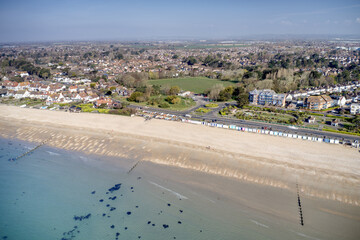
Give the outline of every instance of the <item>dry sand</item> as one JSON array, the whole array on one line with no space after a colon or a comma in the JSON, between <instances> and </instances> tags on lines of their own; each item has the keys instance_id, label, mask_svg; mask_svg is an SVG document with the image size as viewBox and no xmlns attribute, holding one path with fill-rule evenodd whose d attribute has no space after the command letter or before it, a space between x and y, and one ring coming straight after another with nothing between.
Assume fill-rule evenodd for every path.
<instances>
[{"instance_id":1,"label":"dry sand","mask_svg":"<svg viewBox=\"0 0 360 240\"><path fill-rule=\"evenodd\" d=\"M299 183L301 193L308 196L334 200L356 206L360 205L360 153L355 149L343 146L249 133L154 119L146 122L143 118L84 113L83 114L20 108L11 106L0 105L0 136L7 138L11 137L39 143L47 140L46 144L50 146L87 153L126 158L135 160L124 164L130 169L136 161L147 161L152 163L181 168L212 175L216 175L242 181L265 185L296 191L295 184Z\"/></svg>"}]
</instances>

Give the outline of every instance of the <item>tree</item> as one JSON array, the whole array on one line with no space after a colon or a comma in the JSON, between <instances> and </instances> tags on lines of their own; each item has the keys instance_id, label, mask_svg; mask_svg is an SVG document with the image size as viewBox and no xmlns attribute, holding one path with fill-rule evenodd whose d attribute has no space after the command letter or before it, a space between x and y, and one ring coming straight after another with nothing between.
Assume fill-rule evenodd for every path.
<instances>
[{"instance_id":1,"label":"tree","mask_svg":"<svg viewBox=\"0 0 360 240\"><path fill-rule=\"evenodd\" d=\"M123 84L128 87L134 87L136 79L133 76L129 75L125 75L122 79Z\"/></svg>"},{"instance_id":2,"label":"tree","mask_svg":"<svg viewBox=\"0 0 360 240\"><path fill-rule=\"evenodd\" d=\"M249 103L248 94L246 93L242 93L238 95L236 99L237 100L237 104L239 108L242 108Z\"/></svg>"},{"instance_id":3,"label":"tree","mask_svg":"<svg viewBox=\"0 0 360 240\"><path fill-rule=\"evenodd\" d=\"M122 53L116 53L114 57L114 59L119 60L124 59L124 57Z\"/></svg>"},{"instance_id":4,"label":"tree","mask_svg":"<svg viewBox=\"0 0 360 240\"><path fill-rule=\"evenodd\" d=\"M189 65L193 65L197 63L197 61L195 57L191 56L186 59L186 63Z\"/></svg>"},{"instance_id":5,"label":"tree","mask_svg":"<svg viewBox=\"0 0 360 240\"><path fill-rule=\"evenodd\" d=\"M327 65L331 68L335 68L338 69L339 65L338 66L338 61L332 60L334 61L329 62L329 65Z\"/></svg>"},{"instance_id":6,"label":"tree","mask_svg":"<svg viewBox=\"0 0 360 240\"><path fill-rule=\"evenodd\" d=\"M226 101L230 99L231 99L232 95L233 95L234 89L232 86L229 86L227 87L221 91L220 91L218 100L222 101Z\"/></svg>"},{"instance_id":7,"label":"tree","mask_svg":"<svg viewBox=\"0 0 360 240\"><path fill-rule=\"evenodd\" d=\"M45 79L49 78L51 74L50 73L50 69L42 68L39 73L39 77L40 77L44 79Z\"/></svg>"},{"instance_id":8,"label":"tree","mask_svg":"<svg viewBox=\"0 0 360 240\"><path fill-rule=\"evenodd\" d=\"M210 90L209 94L209 98L213 100L217 100L219 97L220 92L224 89L224 86L221 84L215 84Z\"/></svg>"},{"instance_id":9,"label":"tree","mask_svg":"<svg viewBox=\"0 0 360 240\"><path fill-rule=\"evenodd\" d=\"M245 89L242 87L236 87L233 91L232 97L235 99L237 99L237 97L241 94L245 93Z\"/></svg>"},{"instance_id":10,"label":"tree","mask_svg":"<svg viewBox=\"0 0 360 240\"><path fill-rule=\"evenodd\" d=\"M157 72L149 71L148 74L149 79L159 79L159 72Z\"/></svg>"},{"instance_id":11,"label":"tree","mask_svg":"<svg viewBox=\"0 0 360 240\"><path fill-rule=\"evenodd\" d=\"M180 88L177 86L172 86L169 91L169 94L172 95L176 95L180 92Z\"/></svg>"},{"instance_id":12,"label":"tree","mask_svg":"<svg viewBox=\"0 0 360 240\"><path fill-rule=\"evenodd\" d=\"M151 95L159 95L161 92L161 86L159 85L153 85L152 87L152 91Z\"/></svg>"},{"instance_id":13,"label":"tree","mask_svg":"<svg viewBox=\"0 0 360 240\"><path fill-rule=\"evenodd\" d=\"M140 102L141 101L141 97L143 97L143 93L141 92L133 92L129 98L128 97L128 101L136 102Z\"/></svg>"},{"instance_id":14,"label":"tree","mask_svg":"<svg viewBox=\"0 0 360 240\"><path fill-rule=\"evenodd\" d=\"M178 97L174 95L170 96L168 96L165 100L170 103L173 104L175 104L180 103L181 99Z\"/></svg>"}]
</instances>

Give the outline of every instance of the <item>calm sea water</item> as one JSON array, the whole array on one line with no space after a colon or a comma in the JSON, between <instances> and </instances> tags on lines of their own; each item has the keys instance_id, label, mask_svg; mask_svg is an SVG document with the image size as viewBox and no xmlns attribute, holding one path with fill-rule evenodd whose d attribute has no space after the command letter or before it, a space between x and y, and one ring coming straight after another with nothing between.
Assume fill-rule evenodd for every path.
<instances>
[{"instance_id":1,"label":"calm sea water","mask_svg":"<svg viewBox=\"0 0 360 240\"><path fill-rule=\"evenodd\" d=\"M221 215L221 211L217 212L212 201L196 199L196 193L171 187L157 178L152 179L140 175L135 171L127 175L127 169L112 165L98 156L90 156L43 146L32 153L13 162L9 160L33 148L36 144L0 138L0 239L32 240L53 239L145 239L153 240L164 239L295 239L309 238L293 231L279 231L280 223L272 223L264 219L249 218L245 210L243 214L236 214L236 222L221 219L232 219Z\"/></svg>"},{"instance_id":2,"label":"calm sea water","mask_svg":"<svg viewBox=\"0 0 360 240\"><path fill-rule=\"evenodd\" d=\"M216 239L225 238L232 239L239 234L233 232L222 232L218 223L213 222L199 212L189 208L189 200L184 196L156 182L145 179L135 174L127 175L127 170L107 164L98 157L94 157L43 146L32 153L13 162L9 160L33 148L36 144L12 140L0 139L0 239L14 239L19 240L32 239Z\"/></svg>"}]
</instances>

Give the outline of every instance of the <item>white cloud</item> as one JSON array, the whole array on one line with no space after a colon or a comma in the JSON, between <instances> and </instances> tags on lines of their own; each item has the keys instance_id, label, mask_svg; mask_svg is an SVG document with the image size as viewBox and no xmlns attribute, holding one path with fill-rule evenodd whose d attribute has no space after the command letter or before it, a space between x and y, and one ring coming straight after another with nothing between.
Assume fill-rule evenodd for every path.
<instances>
[{"instance_id":1,"label":"white cloud","mask_svg":"<svg viewBox=\"0 0 360 240\"><path fill-rule=\"evenodd\" d=\"M358 17L357 19L356 17L356 22L359 23L360 23L360 17Z\"/></svg>"}]
</instances>

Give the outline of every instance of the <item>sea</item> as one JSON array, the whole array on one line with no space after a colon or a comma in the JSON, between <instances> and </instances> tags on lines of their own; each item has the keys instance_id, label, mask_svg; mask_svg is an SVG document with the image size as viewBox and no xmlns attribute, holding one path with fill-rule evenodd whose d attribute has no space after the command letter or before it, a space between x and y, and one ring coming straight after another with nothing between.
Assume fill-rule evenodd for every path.
<instances>
[{"instance_id":1,"label":"sea","mask_svg":"<svg viewBox=\"0 0 360 240\"><path fill-rule=\"evenodd\" d=\"M276 222L253 213L253 210L245 207L237 209L232 217L230 212L217 207L215 201L200 196L192 190L184 187L177 187L158 176L151 177L147 174L138 173L135 169L129 173L129 169L113 164L104 157L76 152L72 152L43 145L32 152L16 159L36 146L36 144L17 140L0 138L0 239L17 240L77 239L81 240L90 239L146 239L150 240L173 239L195 240L224 239L321 239L321 234L312 236L300 231L301 227L288 226L282 222Z\"/></svg>"}]
</instances>

